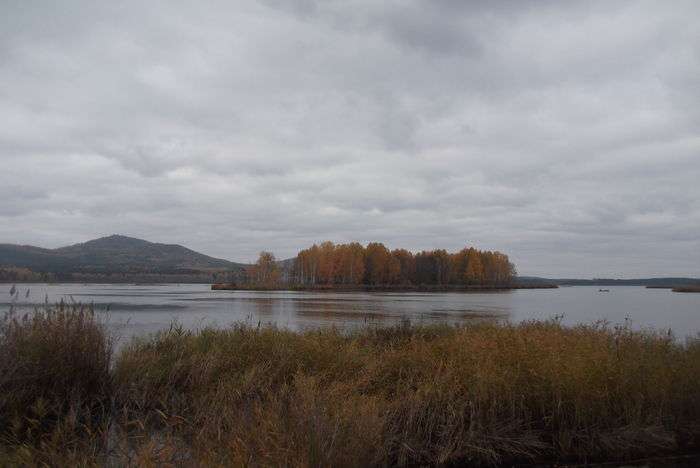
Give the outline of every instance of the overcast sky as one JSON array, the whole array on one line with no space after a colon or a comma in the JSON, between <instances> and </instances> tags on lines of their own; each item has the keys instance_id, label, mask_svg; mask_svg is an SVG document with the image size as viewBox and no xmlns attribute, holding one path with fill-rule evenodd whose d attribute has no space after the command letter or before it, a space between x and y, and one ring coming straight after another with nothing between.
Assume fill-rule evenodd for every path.
<instances>
[{"instance_id":1,"label":"overcast sky","mask_svg":"<svg viewBox=\"0 0 700 468\"><path fill-rule=\"evenodd\" d=\"M415 250L470 245L507 252L522 274L589 277L602 276L700 275L700 1L657 2L463 1L290 0L198 2L0 1L0 241L56 247L114 233L184 245L210 255L238 261L251 260L264 248L285 259L315 241L378 241Z\"/></svg>"}]
</instances>

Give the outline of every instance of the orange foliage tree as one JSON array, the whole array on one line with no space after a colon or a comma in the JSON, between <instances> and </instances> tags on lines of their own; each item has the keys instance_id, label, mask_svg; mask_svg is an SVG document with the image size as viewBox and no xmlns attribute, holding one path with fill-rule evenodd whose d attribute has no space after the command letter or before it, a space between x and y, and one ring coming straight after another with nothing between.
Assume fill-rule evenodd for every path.
<instances>
[{"instance_id":1,"label":"orange foliage tree","mask_svg":"<svg viewBox=\"0 0 700 468\"><path fill-rule=\"evenodd\" d=\"M278 265L274 255L272 253L262 250L256 263L247 269L248 282L259 286L274 287L279 283L280 273Z\"/></svg>"},{"instance_id":2,"label":"orange foliage tree","mask_svg":"<svg viewBox=\"0 0 700 468\"><path fill-rule=\"evenodd\" d=\"M420 252L416 254L404 249L396 249L391 251L381 243L373 242L364 247L356 242L345 244L337 244L327 241L300 251L295 259L290 276L292 282L301 285L426 285L501 286L510 285L515 275L515 269L508 256L500 252L481 251L471 247L463 249L455 253L450 253L443 249Z\"/></svg>"}]
</instances>

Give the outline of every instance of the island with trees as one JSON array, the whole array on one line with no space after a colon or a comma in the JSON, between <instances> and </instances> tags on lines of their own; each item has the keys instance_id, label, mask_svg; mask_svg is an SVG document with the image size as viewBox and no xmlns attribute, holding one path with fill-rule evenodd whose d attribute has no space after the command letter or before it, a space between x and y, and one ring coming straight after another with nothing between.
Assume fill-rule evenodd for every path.
<instances>
[{"instance_id":1,"label":"island with trees","mask_svg":"<svg viewBox=\"0 0 700 468\"><path fill-rule=\"evenodd\" d=\"M516 270L506 254L496 251L482 251L470 246L453 253L440 249L415 253L401 248L390 250L383 243L372 242L364 246L357 242L338 244L327 241L302 250L291 260L277 261L272 253L265 251L261 252L257 262L246 269L245 274L236 282L214 284L211 289L283 289L306 290L409 290L442 291L480 289L500 289L518 287L515 283Z\"/></svg>"}]
</instances>

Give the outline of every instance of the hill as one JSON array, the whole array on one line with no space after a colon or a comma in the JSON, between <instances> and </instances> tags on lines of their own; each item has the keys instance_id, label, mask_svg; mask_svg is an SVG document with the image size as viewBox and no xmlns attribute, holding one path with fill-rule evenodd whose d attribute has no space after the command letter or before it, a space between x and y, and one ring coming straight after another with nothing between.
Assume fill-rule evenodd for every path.
<instances>
[{"instance_id":1,"label":"hill","mask_svg":"<svg viewBox=\"0 0 700 468\"><path fill-rule=\"evenodd\" d=\"M212 274L216 272L234 272L242 270L246 265L208 256L179 245L155 243L135 238L119 235L113 235L56 249L46 249L38 247L9 244L0 244L0 267L26 269L35 273L52 274L65 279L65 275L144 275L191 275Z\"/></svg>"}]
</instances>

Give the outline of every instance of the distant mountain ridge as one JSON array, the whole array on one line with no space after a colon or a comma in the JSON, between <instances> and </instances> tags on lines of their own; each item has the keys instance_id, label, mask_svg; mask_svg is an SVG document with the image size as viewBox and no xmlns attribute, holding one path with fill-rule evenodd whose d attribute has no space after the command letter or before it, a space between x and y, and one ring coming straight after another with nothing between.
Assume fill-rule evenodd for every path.
<instances>
[{"instance_id":1,"label":"distant mountain ridge","mask_svg":"<svg viewBox=\"0 0 700 468\"><path fill-rule=\"evenodd\" d=\"M227 270L240 270L247 265L208 256L179 245L156 243L121 235L113 235L81 243L54 249L48 249L32 246L9 244L0 244L0 266L26 268L36 272L105 274L110 273L141 273L178 274L194 272L209 272Z\"/></svg>"}]
</instances>

